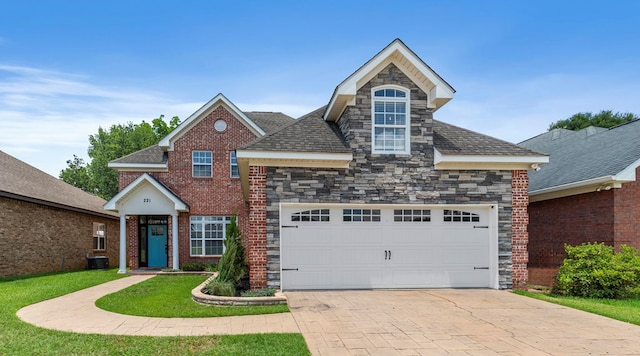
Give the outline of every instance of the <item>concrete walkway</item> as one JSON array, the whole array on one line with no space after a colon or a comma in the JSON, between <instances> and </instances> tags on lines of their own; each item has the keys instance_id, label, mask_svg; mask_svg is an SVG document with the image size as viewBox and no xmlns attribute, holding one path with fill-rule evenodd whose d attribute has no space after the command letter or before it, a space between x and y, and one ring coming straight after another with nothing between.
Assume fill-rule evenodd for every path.
<instances>
[{"instance_id":1,"label":"concrete walkway","mask_svg":"<svg viewBox=\"0 0 640 356\"><path fill-rule=\"evenodd\" d=\"M56 298L31 305L21 309L17 313L18 317L24 321L45 328L80 333L150 336L183 336L262 333L299 333L300 331L290 313L286 313L263 315L208 318L161 318L132 316L113 313L95 307L95 301L101 297L153 277L153 275L134 275L95 286Z\"/></svg>"},{"instance_id":2,"label":"concrete walkway","mask_svg":"<svg viewBox=\"0 0 640 356\"><path fill-rule=\"evenodd\" d=\"M438 290L406 290L287 292L289 306L311 351L315 355L577 355L640 355L640 327L619 321L521 296L506 291L488 290L442 289Z\"/></svg>"}]
</instances>

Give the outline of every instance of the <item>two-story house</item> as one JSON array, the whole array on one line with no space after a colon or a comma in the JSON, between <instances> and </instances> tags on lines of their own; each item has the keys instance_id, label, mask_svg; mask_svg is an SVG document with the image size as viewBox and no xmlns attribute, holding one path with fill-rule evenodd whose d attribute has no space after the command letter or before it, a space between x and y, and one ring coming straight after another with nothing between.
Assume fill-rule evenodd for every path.
<instances>
[{"instance_id":1,"label":"two-story house","mask_svg":"<svg viewBox=\"0 0 640 356\"><path fill-rule=\"evenodd\" d=\"M279 113L244 113L220 93L156 145L110 163L120 172L120 193L104 206L120 214L121 228L120 272L144 266L177 268L186 261L216 259L222 254L226 226L232 213L237 215L244 234L252 288L317 289L461 287L520 288L527 284L527 169L549 161L543 154L433 119L433 113L453 98L455 90L401 41L396 39L337 86L327 105L294 121Z\"/></svg>"}]
</instances>

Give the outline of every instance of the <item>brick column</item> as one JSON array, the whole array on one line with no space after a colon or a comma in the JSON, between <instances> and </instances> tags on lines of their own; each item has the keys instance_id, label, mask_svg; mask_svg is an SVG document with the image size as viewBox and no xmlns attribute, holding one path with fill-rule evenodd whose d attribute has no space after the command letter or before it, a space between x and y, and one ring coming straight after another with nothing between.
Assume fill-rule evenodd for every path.
<instances>
[{"instance_id":1,"label":"brick column","mask_svg":"<svg viewBox=\"0 0 640 356\"><path fill-rule=\"evenodd\" d=\"M249 231L246 241L246 248L249 267L250 288L253 290L267 287L267 257L266 234L266 168L261 166L249 166Z\"/></svg>"},{"instance_id":2,"label":"brick column","mask_svg":"<svg viewBox=\"0 0 640 356\"><path fill-rule=\"evenodd\" d=\"M529 202L528 191L528 176L526 170L514 170L512 173L512 267L512 283L514 289L526 289L528 281L528 271L527 267L528 259L528 234L527 227L529 220L527 207Z\"/></svg>"}]
</instances>

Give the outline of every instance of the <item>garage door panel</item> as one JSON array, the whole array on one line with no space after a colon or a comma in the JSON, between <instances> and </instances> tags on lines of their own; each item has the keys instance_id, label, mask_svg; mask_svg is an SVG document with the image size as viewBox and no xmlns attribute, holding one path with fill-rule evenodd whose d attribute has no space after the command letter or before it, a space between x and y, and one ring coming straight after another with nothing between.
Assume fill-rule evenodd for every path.
<instances>
[{"instance_id":1,"label":"garage door panel","mask_svg":"<svg viewBox=\"0 0 640 356\"><path fill-rule=\"evenodd\" d=\"M350 208L346 205L329 209L330 214L323 214L324 208L283 208L283 217L300 215L296 219L308 219L294 222L299 228L281 228L282 289L338 289L361 288L432 288L455 287L490 287L492 273L498 273L490 265L491 230L496 234L495 227L489 228L489 207L478 208L468 207L456 209L432 206L422 209L392 209L388 208L374 209ZM284 271L284 268L298 268L297 272ZM320 216L311 221L319 211Z\"/></svg>"}]
</instances>

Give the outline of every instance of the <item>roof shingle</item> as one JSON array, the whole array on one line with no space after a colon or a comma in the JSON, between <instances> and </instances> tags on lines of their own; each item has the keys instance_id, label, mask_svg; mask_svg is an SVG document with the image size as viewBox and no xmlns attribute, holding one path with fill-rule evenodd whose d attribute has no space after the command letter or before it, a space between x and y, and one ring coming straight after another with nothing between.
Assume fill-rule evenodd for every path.
<instances>
[{"instance_id":1,"label":"roof shingle","mask_svg":"<svg viewBox=\"0 0 640 356\"><path fill-rule=\"evenodd\" d=\"M14 198L40 202L43 204L69 208L69 210L80 211L106 216L117 216L116 214L104 210L103 207L105 200L81 190L64 182L13 157L0 150L0 194Z\"/></svg>"}]
</instances>

